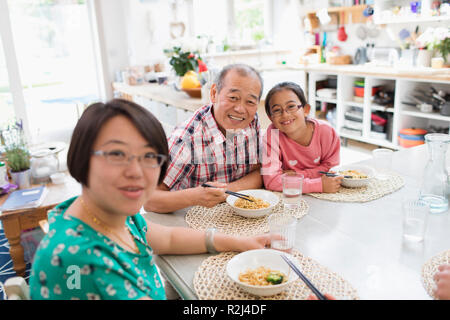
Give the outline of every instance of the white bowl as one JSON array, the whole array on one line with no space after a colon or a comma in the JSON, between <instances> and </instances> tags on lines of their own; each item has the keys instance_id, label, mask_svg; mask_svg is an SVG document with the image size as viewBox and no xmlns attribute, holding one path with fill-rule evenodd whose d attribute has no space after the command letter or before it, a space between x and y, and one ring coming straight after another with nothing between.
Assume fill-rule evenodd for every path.
<instances>
[{"instance_id":1,"label":"white bowl","mask_svg":"<svg viewBox=\"0 0 450 320\"><path fill-rule=\"evenodd\" d=\"M53 184L61 184L65 182L65 174L60 172L58 172L50 175L51 180Z\"/></svg>"},{"instance_id":2,"label":"white bowl","mask_svg":"<svg viewBox=\"0 0 450 320\"><path fill-rule=\"evenodd\" d=\"M256 250L250 250L236 255L227 263L226 272L229 278L234 282L243 290L251 294L259 296L269 296L277 294L288 288L288 286L298 279L298 276L283 259L280 255L284 254L292 261L296 264L296 259L291 255L277 250L269 249L258 249ZM239 281L239 274L246 271L249 269L255 269L262 266L282 272L288 277L287 281L276 285L260 286L247 284Z\"/></svg>"},{"instance_id":3,"label":"white bowl","mask_svg":"<svg viewBox=\"0 0 450 320\"><path fill-rule=\"evenodd\" d=\"M367 186L370 181L374 178L375 172L373 168L363 165L354 165L350 164L348 165L331 168L330 171L340 173L340 171L351 170L356 170L368 176L364 179L343 178L342 183L341 185L348 188L357 188Z\"/></svg>"},{"instance_id":4,"label":"white bowl","mask_svg":"<svg viewBox=\"0 0 450 320\"><path fill-rule=\"evenodd\" d=\"M269 203L271 205L269 207L260 209L247 209L239 208L234 205L235 201L239 199L238 197L231 195L227 197L226 201L233 209L236 214L244 217L251 218L257 218L265 216L271 213L273 209L278 203L280 199L277 195L269 191L261 189L252 189L248 190L243 190L238 192L240 193L252 196L263 200Z\"/></svg>"}]
</instances>

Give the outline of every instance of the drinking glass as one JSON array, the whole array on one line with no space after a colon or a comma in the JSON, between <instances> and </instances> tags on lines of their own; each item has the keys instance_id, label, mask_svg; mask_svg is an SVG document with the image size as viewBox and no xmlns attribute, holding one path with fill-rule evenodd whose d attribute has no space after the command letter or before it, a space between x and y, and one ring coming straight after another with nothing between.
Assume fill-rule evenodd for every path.
<instances>
[{"instance_id":1,"label":"drinking glass","mask_svg":"<svg viewBox=\"0 0 450 320\"><path fill-rule=\"evenodd\" d=\"M380 180L388 180L390 177L390 173L392 165L392 161L393 151L389 149L380 148L372 151L372 153L374 160L374 166L377 172L376 173L376 178Z\"/></svg>"},{"instance_id":2,"label":"drinking glass","mask_svg":"<svg viewBox=\"0 0 450 320\"><path fill-rule=\"evenodd\" d=\"M404 199L402 202L403 224L403 237L407 240L415 242L419 242L423 241L427 225L428 216L429 210L429 205L425 201L417 199Z\"/></svg>"},{"instance_id":3,"label":"drinking glass","mask_svg":"<svg viewBox=\"0 0 450 320\"><path fill-rule=\"evenodd\" d=\"M284 205L285 209L295 209L299 207L301 198L302 191L302 187L304 176L300 174L290 173L282 174L283 196Z\"/></svg>"},{"instance_id":4,"label":"drinking glass","mask_svg":"<svg viewBox=\"0 0 450 320\"><path fill-rule=\"evenodd\" d=\"M286 252L291 253L295 243L296 231L297 219L291 215L275 213L276 214L271 214L268 218L268 222L271 240L271 248L274 249Z\"/></svg>"}]
</instances>

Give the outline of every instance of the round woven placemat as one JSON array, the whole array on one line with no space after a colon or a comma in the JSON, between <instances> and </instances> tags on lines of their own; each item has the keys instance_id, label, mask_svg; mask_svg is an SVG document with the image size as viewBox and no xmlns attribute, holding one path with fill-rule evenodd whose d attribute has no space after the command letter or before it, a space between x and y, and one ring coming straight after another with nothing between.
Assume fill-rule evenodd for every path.
<instances>
[{"instance_id":1,"label":"round woven placemat","mask_svg":"<svg viewBox=\"0 0 450 320\"><path fill-rule=\"evenodd\" d=\"M226 252L207 258L195 273L193 283L197 295L200 300L257 300L261 299L268 300L305 300L313 292L299 279L294 282L284 291L276 295L263 297L253 295L244 291L226 275L226 266L229 260L238 253L230 252ZM322 266L312 259L304 256L295 249L292 254L298 261L302 272L316 287L320 292L330 294L339 299L346 299L355 300L359 299L356 290L345 280L337 274Z\"/></svg>"},{"instance_id":2,"label":"round woven placemat","mask_svg":"<svg viewBox=\"0 0 450 320\"><path fill-rule=\"evenodd\" d=\"M434 274L438 271L438 266L445 264L450 264L450 249L435 256L425 263L422 268L422 282L424 287L429 295L435 299L436 299L433 291L435 288L435 282L433 278Z\"/></svg>"},{"instance_id":3,"label":"round woven placemat","mask_svg":"<svg viewBox=\"0 0 450 320\"><path fill-rule=\"evenodd\" d=\"M390 178L386 180L373 179L367 186L359 188L349 188L343 187L339 188L338 192L334 193L309 193L308 195L319 199L332 201L339 202L366 202L378 199L386 195L394 192L399 189L404 185L404 181L402 177L398 174L392 173Z\"/></svg>"},{"instance_id":4,"label":"round woven placemat","mask_svg":"<svg viewBox=\"0 0 450 320\"><path fill-rule=\"evenodd\" d=\"M185 219L187 224L193 229L204 230L214 227L220 232L231 235L245 235L247 236L263 234L269 231L267 221L267 216L259 218L247 218L235 214L232 208L226 203L222 203L211 208L208 208L200 206L196 206L190 209L186 215ZM284 204L281 199L277 206L273 209L272 213L284 213L292 215L299 219L308 213L309 205L302 199L298 208L293 210L284 211Z\"/></svg>"}]
</instances>

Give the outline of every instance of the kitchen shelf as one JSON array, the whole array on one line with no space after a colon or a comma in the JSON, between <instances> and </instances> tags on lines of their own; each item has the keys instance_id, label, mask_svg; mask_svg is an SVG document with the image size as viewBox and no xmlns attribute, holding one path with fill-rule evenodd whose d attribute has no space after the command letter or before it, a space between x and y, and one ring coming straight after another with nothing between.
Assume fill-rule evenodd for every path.
<instances>
[{"instance_id":1,"label":"kitchen shelf","mask_svg":"<svg viewBox=\"0 0 450 320\"><path fill-rule=\"evenodd\" d=\"M331 7L327 8L328 14L336 14L340 16L339 18L340 24L345 24L349 23L348 18L351 13L351 17L352 23L361 23L365 22L367 18L363 14L363 12L368 5L353 5L355 6L341 7ZM316 14L317 10L310 10L306 11L306 15L310 21L312 29L316 29L316 28L320 27L320 22Z\"/></svg>"},{"instance_id":2,"label":"kitchen shelf","mask_svg":"<svg viewBox=\"0 0 450 320\"><path fill-rule=\"evenodd\" d=\"M348 106L363 108L364 108L364 103L357 102L353 101L345 101L344 104Z\"/></svg>"},{"instance_id":3,"label":"kitchen shelf","mask_svg":"<svg viewBox=\"0 0 450 320\"><path fill-rule=\"evenodd\" d=\"M386 24L407 24L411 23L416 24L428 22L450 21L450 16L431 16L427 17L419 17L415 18L411 17L393 17L390 19L374 19L374 23L379 25Z\"/></svg>"},{"instance_id":4,"label":"kitchen shelf","mask_svg":"<svg viewBox=\"0 0 450 320\"><path fill-rule=\"evenodd\" d=\"M315 100L319 102L323 102L337 104L337 99L327 98L325 98L317 97L317 95Z\"/></svg>"},{"instance_id":5,"label":"kitchen shelf","mask_svg":"<svg viewBox=\"0 0 450 320\"><path fill-rule=\"evenodd\" d=\"M370 106L371 110L386 112L394 113L392 112L394 112L394 108L391 107L387 108L385 106L375 105L373 104Z\"/></svg>"},{"instance_id":6,"label":"kitchen shelf","mask_svg":"<svg viewBox=\"0 0 450 320\"><path fill-rule=\"evenodd\" d=\"M388 74L384 77L378 74L374 76L370 75L365 76L355 72L348 71L337 74L337 88L335 128L341 137L355 140L392 149L400 149L398 134L400 130L407 128L419 128L428 129L432 126L446 128L450 126L450 116L442 116L438 112L428 113L423 113L415 108L400 103L411 97L415 92L428 91L432 87L438 90L448 91L450 87L450 79L417 79L394 77ZM336 72L321 70L310 70L308 74L308 98L312 106L320 99L316 95L316 83L336 76ZM377 111L388 112L388 120L385 132L389 132L389 138L378 137L371 135L372 129L372 114ZM374 102L371 94L373 86L383 86L386 90L394 92L393 106L387 108ZM361 128L359 132L352 132L345 128L350 113L358 113L361 118ZM354 94L353 89L355 79L365 80L363 102L353 102ZM318 117L319 111L309 113L313 117ZM351 112L351 107L357 107Z\"/></svg>"},{"instance_id":7,"label":"kitchen shelf","mask_svg":"<svg viewBox=\"0 0 450 320\"><path fill-rule=\"evenodd\" d=\"M450 121L450 117L448 116L444 116L442 115L437 112L433 112L427 113L419 111L416 108L407 106L403 106L402 114L405 115L421 118L437 120L446 121Z\"/></svg>"},{"instance_id":8,"label":"kitchen shelf","mask_svg":"<svg viewBox=\"0 0 450 320\"><path fill-rule=\"evenodd\" d=\"M345 138L352 139L371 144L379 146L397 150L401 148L400 147L387 140L383 139L379 139L361 136L344 133L340 133L339 135L343 138Z\"/></svg>"}]
</instances>

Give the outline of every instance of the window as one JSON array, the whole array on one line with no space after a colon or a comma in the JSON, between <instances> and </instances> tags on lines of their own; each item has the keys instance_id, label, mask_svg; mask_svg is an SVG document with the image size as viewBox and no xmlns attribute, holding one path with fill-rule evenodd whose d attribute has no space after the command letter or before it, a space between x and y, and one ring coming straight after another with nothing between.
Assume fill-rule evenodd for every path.
<instances>
[{"instance_id":1,"label":"window","mask_svg":"<svg viewBox=\"0 0 450 320\"><path fill-rule=\"evenodd\" d=\"M196 36L205 36L215 43L222 43L228 38L227 17L226 13L227 11L227 0L217 0L213 1L209 0L194 0L193 4L194 6L194 19L193 23Z\"/></svg>"},{"instance_id":2,"label":"window","mask_svg":"<svg viewBox=\"0 0 450 320\"><path fill-rule=\"evenodd\" d=\"M265 16L267 16L268 4L272 3L271 0L193 0L193 21L191 22L194 26L193 30L196 36L205 36L217 45L221 45L230 44L239 47L248 46L252 46L258 43L258 41L268 36L264 31L269 29L264 24Z\"/></svg>"},{"instance_id":3,"label":"window","mask_svg":"<svg viewBox=\"0 0 450 320\"><path fill-rule=\"evenodd\" d=\"M5 59L3 48L1 41L0 42L0 116L1 114L0 121L0 128L2 128L12 121L15 117L14 108L12 102L12 97L9 86L9 82Z\"/></svg>"},{"instance_id":4,"label":"window","mask_svg":"<svg viewBox=\"0 0 450 320\"><path fill-rule=\"evenodd\" d=\"M265 0L234 0L234 11L235 31L235 35L239 40L245 44L253 44L264 38L264 8Z\"/></svg>"},{"instance_id":5,"label":"window","mask_svg":"<svg viewBox=\"0 0 450 320\"><path fill-rule=\"evenodd\" d=\"M86 0L8 0L8 5L12 34L23 90L23 94L30 133L34 143L50 140L59 140L68 141L80 114L80 106L98 100L99 96L91 27Z\"/></svg>"}]
</instances>

